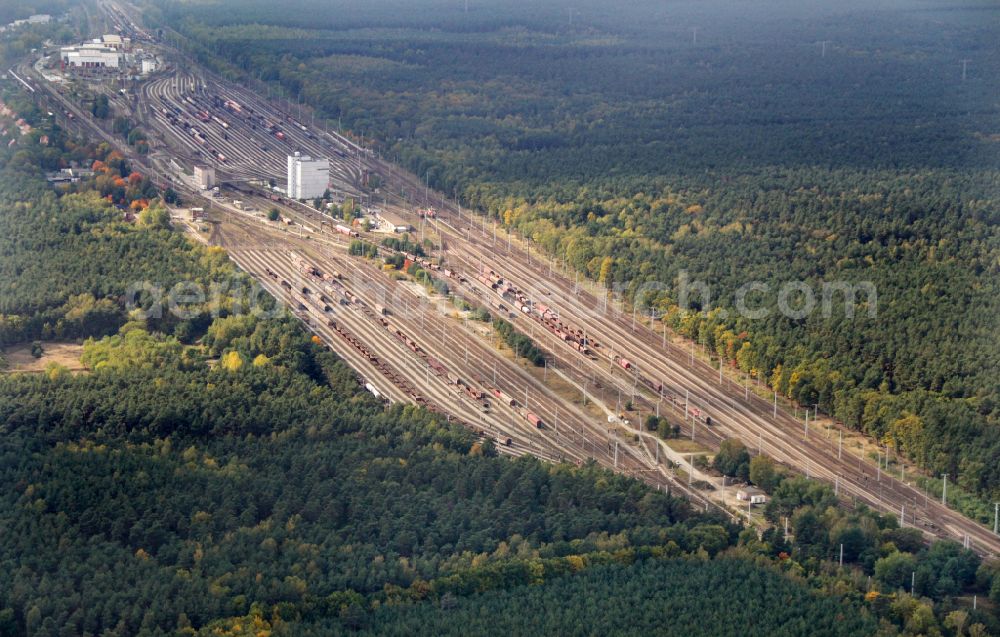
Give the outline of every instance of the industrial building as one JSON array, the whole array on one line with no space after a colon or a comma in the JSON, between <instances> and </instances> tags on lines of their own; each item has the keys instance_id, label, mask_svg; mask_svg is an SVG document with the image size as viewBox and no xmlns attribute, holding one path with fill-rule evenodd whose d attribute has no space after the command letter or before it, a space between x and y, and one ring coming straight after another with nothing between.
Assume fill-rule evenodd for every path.
<instances>
[{"instance_id":1,"label":"industrial building","mask_svg":"<svg viewBox=\"0 0 1000 637\"><path fill-rule=\"evenodd\" d=\"M131 40L115 34L109 34L78 45L60 48L60 55L63 66L71 68L104 69L120 70L124 64L124 52L129 49Z\"/></svg>"},{"instance_id":2,"label":"industrial building","mask_svg":"<svg viewBox=\"0 0 1000 637\"><path fill-rule=\"evenodd\" d=\"M207 190L213 188L216 183L215 169L209 166L194 166L194 179L196 183L201 190Z\"/></svg>"},{"instance_id":3,"label":"industrial building","mask_svg":"<svg viewBox=\"0 0 1000 637\"><path fill-rule=\"evenodd\" d=\"M62 47L60 51L61 59L64 67L121 69L123 56L118 49L105 46L99 43L87 43L79 46Z\"/></svg>"},{"instance_id":4,"label":"industrial building","mask_svg":"<svg viewBox=\"0 0 1000 637\"><path fill-rule=\"evenodd\" d=\"M328 188L329 180L329 163L328 159L311 158L296 151L293 155L287 156L287 195L294 199L309 199L322 196Z\"/></svg>"}]
</instances>

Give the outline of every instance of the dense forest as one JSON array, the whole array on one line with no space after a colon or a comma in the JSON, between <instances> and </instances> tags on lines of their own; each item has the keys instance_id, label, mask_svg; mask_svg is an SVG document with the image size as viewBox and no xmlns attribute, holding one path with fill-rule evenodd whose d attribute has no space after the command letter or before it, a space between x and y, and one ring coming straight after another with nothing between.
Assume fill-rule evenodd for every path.
<instances>
[{"instance_id":1,"label":"dense forest","mask_svg":"<svg viewBox=\"0 0 1000 637\"><path fill-rule=\"evenodd\" d=\"M153 184L108 147L70 138L22 97L8 91L3 97L34 129L22 135L5 120L0 143L0 317L4 344L77 340L87 373L73 373L53 362L41 373L0 374L0 612L0 636L122 635L537 634L840 634L1000 635L1000 567L949 541L926 546L918 532L863 507L838 509L831 487L787 473L731 440L716 465L723 472L742 475L772 491L765 530L746 529L722 514L695 512L686 501L587 463L580 467L498 456L493 445L419 408L384 404L362 389L350 368L288 316L258 317L236 311L253 285L219 250L195 246L173 230ZM184 316L145 317L128 307L129 289L139 280L168 289L183 281L220 289L219 294L189 305ZM94 177L58 190L45 183L44 172L73 164L94 169Z\"/></svg>"},{"instance_id":2,"label":"dense forest","mask_svg":"<svg viewBox=\"0 0 1000 637\"><path fill-rule=\"evenodd\" d=\"M158 0L148 18L184 33L187 50L229 77L260 82L317 108L317 115L377 145L378 150L476 210L497 218L600 282L645 314L652 313L744 372L902 451L934 473L948 473L964 491L990 502L1000 497L1000 385L998 236L1000 55L995 47L1000 11L989 3L952 4L770 2L734 7L729 3L503 3L424 2L321 3L304 0L281 6L250 0L231 4ZM818 310L789 318L777 311L781 284L802 281L814 293ZM877 292L848 299L834 288L829 316L819 310L823 283L870 283ZM751 319L734 311L740 287L756 280L770 287L747 304L768 314ZM680 277L709 283L711 298L696 297L681 307ZM989 510L966 511L986 521Z\"/></svg>"},{"instance_id":3,"label":"dense forest","mask_svg":"<svg viewBox=\"0 0 1000 637\"><path fill-rule=\"evenodd\" d=\"M372 624L358 634L370 635L410 635L414 634L457 635L677 635L710 634L718 637L796 635L856 636L875 633L876 625L869 616L850 614L849 608L829 598L818 597L765 569L756 568L746 561L725 559L716 561L645 561L626 566L615 564L593 568L577 576L562 578L547 586L523 586L502 595L492 592L462 600L444 600L436 605L386 607L375 613ZM746 598L745 587L762 592L758 597ZM669 623L660 623L660 617L670 617Z\"/></svg>"}]
</instances>

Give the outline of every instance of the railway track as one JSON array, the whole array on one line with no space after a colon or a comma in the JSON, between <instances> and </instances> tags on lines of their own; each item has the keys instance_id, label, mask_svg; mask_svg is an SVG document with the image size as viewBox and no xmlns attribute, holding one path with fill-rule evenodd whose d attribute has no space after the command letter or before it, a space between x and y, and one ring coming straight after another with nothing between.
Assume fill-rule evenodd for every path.
<instances>
[{"instance_id":1,"label":"railway track","mask_svg":"<svg viewBox=\"0 0 1000 637\"><path fill-rule=\"evenodd\" d=\"M930 535L966 541L980 552L998 554L1000 540L986 529L937 503L913 487L855 458L844 458L837 447L814 432L806 436L803 423L742 386L733 387L723 374L722 383L716 382L718 371L675 347L664 347L665 339L637 321L634 327L630 318L612 308L608 312L594 311L605 303L551 267L549 274L542 259L527 257L525 249L513 242L509 250L502 241L493 242L467 215L464 220L453 209L447 224L435 221L435 229L448 243L449 263L458 263L467 274L477 270L477 262L485 263L533 294L545 295L536 282L541 281L557 299L547 303L559 306L560 314L570 322L588 327L591 334L598 334L606 347L633 362L637 372L690 392L698 405L722 433L741 438L751 448L760 447L764 452L812 477L822 479L834 485L839 494L869 505L885 513L898 515L906 525L915 526Z\"/></svg>"},{"instance_id":2,"label":"railway track","mask_svg":"<svg viewBox=\"0 0 1000 637\"><path fill-rule=\"evenodd\" d=\"M398 390L385 392L398 402L410 401L412 385L408 379L399 384L398 379L421 378L415 361L408 360L396 340L382 334L359 312L338 312L335 320L340 330L323 322L319 315L322 310L314 305L305 311L295 307L296 298L265 272L271 269L281 280L294 281L297 271L287 259L265 252L232 250L231 255L238 265L256 276L272 295L292 306L297 316L306 321L310 329L327 342L367 379L387 378L386 369L391 370L388 380ZM474 407L463 401L461 395L443 383L436 385L427 382L421 386L421 392L429 398L424 404L480 432L478 413ZM523 442L523 432L510 431L500 426L493 426L496 430L513 438L510 448L518 452L531 452L546 459L555 460L556 456L550 455L543 449L532 449L530 445ZM350 347L336 347L337 340L349 342ZM374 361L366 353L380 352ZM385 387L386 383L378 383L379 387Z\"/></svg>"},{"instance_id":3,"label":"railway track","mask_svg":"<svg viewBox=\"0 0 1000 637\"><path fill-rule=\"evenodd\" d=\"M832 483L840 496L850 502L862 502L883 512L898 515L904 524L917 527L933 536L966 540L980 552L997 554L997 540L987 530L936 504L915 489L854 458L845 458L824 439L801 435L802 425L782 408L774 415L774 405L723 376L721 386L717 380L718 371L676 347L668 345L664 335L653 333L650 329L615 310L596 312L605 302L536 256L532 259L520 242L511 241L509 248L477 221L446 203L443 220L425 222L408 210L393 210L416 227L427 222L448 245L446 256L450 267L464 273L470 282L486 266L500 273L536 298L545 298L567 322L585 328L589 334L599 334L605 353L606 369L556 340L542 327L527 332L540 340L564 368L579 370L576 377L598 378L651 411L666 403L676 418L678 410L683 415L686 432L692 432L699 441L715 447L723 437L739 437L748 445L808 475ZM665 403L640 381L640 377L663 384L674 397ZM615 355L627 358L634 363L631 377L614 368ZM713 420L712 429L690 417L691 406ZM682 391L688 404L682 408L678 403ZM309 219L312 213L300 211L302 219ZM520 331L525 332L522 321L514 321ZM479 301L487 291L480 289Z\"/></svg>"},{"instance_id":4,"label":"railway track","mask_svg":"<svg viewBox=\"0 0 1000 637\"><path fill-rule=\"evenodd\" d=\"M488 396L491 389L498 389L509 395L518 394L525 386L533 396L530 408L540 413L546 423L545 429L535 429L526 421L520 404L506 411L502 402L494 402L488 415L478 412L478 407L450 382L442 382L435 388L433 381L441 376L431 374L424 361L402 362L415 354L391 336L391 332L368 312L338 312L338 321L365 342L375 344L372 349L403 368L402 373L416 382L423 376L420 389L428 398L428 402L475 430L491 437L502 444L509 437L513 448L548 460L580 463L592 458L605 465L636 476L661 488L687 492L689 487L679 482L663 463L658 463L642 449L621 441L615 446L605 430L595 425L594 420L573 406L547 407L562 401L517 365L496 355L482 340L450 324L454 320L443 316L436 309L419 304L416 296L406 301L399 297L399 287L376 271L360 273L349 257L332 258L329 252L317 254L313 244L295 247L318 264L354 272L361 280L376 284L358 287L359 307L373 307L378 301L393 298L399 307L408 301L407 322L415 336L414 341L422 351L446 363L449 369L479 385ZM294 258L282 251L241 254L236 245L224 244L238 264L257 276L270 279L269 291L290 303L294 302L287 289L276 288L268 269L291 283L300 273ZM328 342L336 340L320 321L310 320L310 327ZM698 490L691 489L689 495L706 506L712 506ZM357 359L335 347L353 365L365 368ZM493 369L479 363L495 358ZM418 315L425 329L415 330ZM398 399L413 398L404 393ZM455 355L460 352L467 352L465 357Z\"/></svg>"},{"instance_id":5,"label":"railway track","mask_svg":"<svg viewBox=\"0 0 1000 637\"><path fill-rule=\"evenodd\" d=\"M698 440L715 446L721 438L730 435L741 437L752 449L756 447L779 461L801 470L809 476L825 479L834 485L838 494L849 501L865 503L886 513L899 515L905 525L913 526L931 535L963 540L966 533L958 526L944 527L937 524L927 509L934 506L930 500L915 493L896 507L889 503L900 496L895 479L877 470L873 471L862 462L857 465L849 464L854 460L839 458L840 464L824 465L809 455L819 449L822 442L810 438L788 445L780 439L788 434L780 429L780 423L770 423L761 413L772 407L755 394L745 391L743 396L723 398L709 394L708 400L695 398L693 403L713 418L714 427L700 426L692 419L686 419L687 429L698 433ZM716 390L714 369L710 380L695 372L706 365L696 360L694 366L688 353L668 348L680 372L631 349L628 342L616 334L633 332L620 316L618 321L605 326L606 350L628 355L640 372L652 368L675 391L684 386L691 387L694 394ZM603 370L600 362L583 357L541 328L532 332L521 327L522 332L531 333L556 353L553 357L569 369L589 369L594 378L600 377L623 393L644 400L647 408L655 405L658 397L636 381L636 376L627 377L613 366L613 353L606 356L608 367ZM467 273L466 280L474 280L471 255L455 255L456 240L464 233L457 229L449 238L451 266L457 261ZM507 258L493 261L510 267L510 272L527 280L542 280L543 273L531 270L518 262L512 263ZM654 353L663 343L653 343L661 336L646 339L646 344ZM688 414L688 408L681 409L675 400L668 405L675 413ZM580 295L592 307L598 307L598 301L593 297ZM575 314L562 308L563 315L570 321ZM723 387L732 391L731 385L724 378ZM469 227L464 234L467 242L472 233ZM970 533L969 543L975 546L975 540ZM635 332L646 328L636 325Z\"/></svg>"},{"instance_id":6,"label":"railway track","mask_svg":"<svg viewBox=\"0 0 1000 637\"><path fill-rule=\"evenodd\" d=\"M141 87L140 94L145 124L163 138L164 142L194 163L204 163L214 166L221 176L238 180L285 178L286 154L297 151L330 159L331 175L337 187L357 196L354 184L362 180L362 169L348 159L350 146L325 131L310 128L277 109L273 103L237 85L225 83L203 71L197 74L184 71L176 71L171 74L151 80Z\"/></svg>"},{"instance_id":7,"label":"railway track","mask_svg":"<svg viewBox=\"0 0 1000 637\"><path fill-rule=\"evenodd\" d=\"M348 309L338 312L335 320L347 324L367 342L398 364L411 359L405 373L410 378L418 378L422 375L428 382L423 385L433 401L444 406L467 422L474 423L480 420L491 423L493 428L501 432L524 438L529 438L525 431L511 431L503 427L505 416L498 417L495 410L503 407L498 404L493 406L488 417L480 413L480 404L470 399L463 390L445 377L447 373L435 373L419 352L448 363L448 368L462 378L470 379L477 374L455 360L447 350L456 345L445 325L432 311L426 311L426 332L414 331L413 341L418 349L418 353L408 349L398 337L394 337L393 326L380 324L373 316L370 309L375 303L370 299L362 300L348 292L361 302L352 302ZM261 265L267 263L286 278L294 276L299 272L286 253L277 252L257 261ZM450 337L440 341L428 335L437 333L439 322L443 333ZM518 423L521 419L521 413L511 411L510 423ZM434 386L433 380L438 380L439 387ZM465 342L466 347L476 344ZM578 455L574 460L584 460ZM417 395L411 395L410 399L416 399Z\"/></svg>"}]
</instances>

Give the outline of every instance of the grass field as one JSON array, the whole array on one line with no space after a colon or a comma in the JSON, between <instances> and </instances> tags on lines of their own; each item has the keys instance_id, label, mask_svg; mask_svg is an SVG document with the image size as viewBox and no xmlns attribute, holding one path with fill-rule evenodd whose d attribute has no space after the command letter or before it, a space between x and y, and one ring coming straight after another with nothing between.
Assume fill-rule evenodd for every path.
<instances>
[{"instance_id":1,"label":"grass field","mask_svg":"<svg viewBox=\"0 0 1000 637\"><path fill-rule=\"evenodd\" d=\"M680 453L711 453L710 449L699 443L685 438L677 438L675 439L669 439L665 441L670 448Z\"/></svg>"},{"instance_id":2,"label":"grass field","mask_svg":"<svg viewBox=\"0 0 1000 637\"><path fill-rule=\"evenodd\" d=\"M72 371L85 371L84 367L80 361L82 350L82 344L67 342L42 342L43 352L41 358L35 358L31 353L31 344L23 344L9 347L4 349L3 354L7 364L3 371L9 373L17 372L38 373L44 371L48 363L55 363L67 368Z\"/></svg>"}]
</instances>

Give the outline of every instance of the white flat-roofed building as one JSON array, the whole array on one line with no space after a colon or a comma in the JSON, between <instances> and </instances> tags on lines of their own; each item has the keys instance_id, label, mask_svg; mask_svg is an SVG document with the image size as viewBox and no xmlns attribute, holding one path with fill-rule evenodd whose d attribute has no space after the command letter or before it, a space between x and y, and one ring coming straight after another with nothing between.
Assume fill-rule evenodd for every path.
<instances>
[{"instance_id":1,"label":"white flat-roofed building","mask_svg":"<svg viewBox=\"0 0 1000 637\"><path fill-rule=\"evenodd\" d=\"M87 68L105 68L120 69L122 62L122 54L117 50L99 45L90 44L77 47L63 47L60 51L61 60L65 66Z\"/></svg>"},{"instance_id":2,"label":"white flat-roofed building","mask_svg":"<svg viewBox=\"0 0 1000 637\"><path fill-rule=\"evenodd\" d=\"M295 199L309 199L322 196L328 188L329 180L329 163L328 159L312 158L297 152L292 155L287 156L287 192L289 197Z\"/></svg>"},{"instance_id":3,"label":"white flat-roofed building","mask_svg":"<svg viewBox=\"0 0 1000 637\"><path fill-rule=\"evenodd\" d=\"M752 504L766 504L768 500L768 496L763 490L756 487L749 486L739 489L737 492L737 499Z\"/></svg>"}]
</instances>

